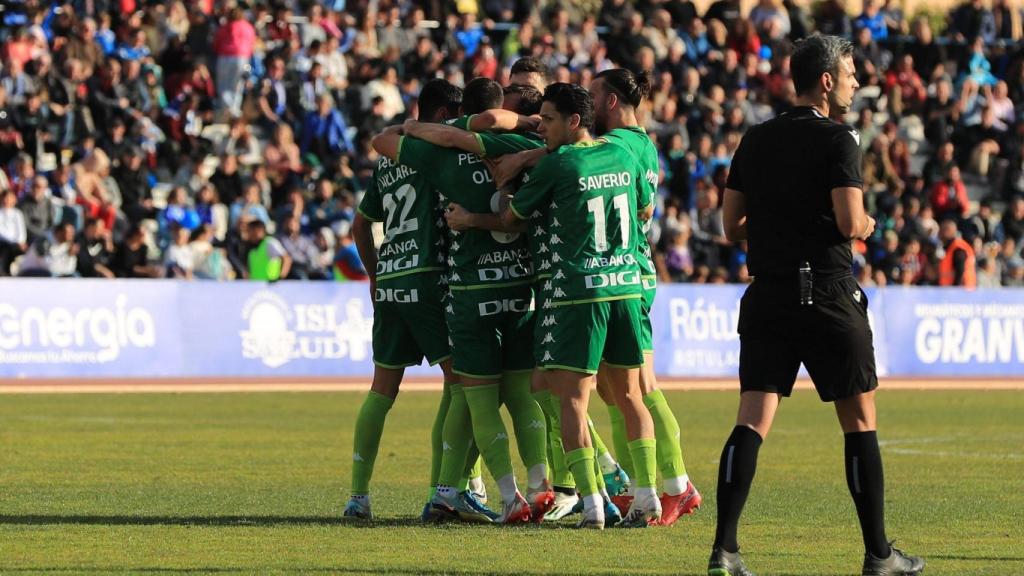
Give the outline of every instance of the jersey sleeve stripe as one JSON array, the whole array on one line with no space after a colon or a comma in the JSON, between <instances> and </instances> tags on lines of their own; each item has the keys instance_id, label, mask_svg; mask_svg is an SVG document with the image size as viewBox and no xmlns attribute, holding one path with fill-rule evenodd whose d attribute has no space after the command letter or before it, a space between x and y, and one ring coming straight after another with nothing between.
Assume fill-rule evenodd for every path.
<instances>
[{"instance_id":1,"label":"jersey sleeve stripe","mask_svg":"<svg viewBox=\"0 0 1024 576\"><path fill-rule=\"evenodd\" d=\"M529 217L523 216L516 208L514 204L514 200L509 203L509 208L516 217L521 220L529 220Z\"/></svg>"},{"instance_id":2,"label":"jersey sleeve stripe","mask_svg":"<svg viewBox=\"0 0 1024 576\"><path fill-rule=\"evenodd\" d=\"M405 141L406 136L402 135L399 139L398 147L395 160L400 164L402 163L401 161L403 145Z\"/></svg>"},{"instance_id":3,"label":"jersey sleeve stripe","mask_svg":"<svg viewBox=\"0 0 1024 576\"><path fill-rule=\"evenodd\" d=\"M366 219L372 222L380 222L381 220L372 216L368 214L363 210L360 205L356 210L360 214Z\"/></svg>"}]
</instances>

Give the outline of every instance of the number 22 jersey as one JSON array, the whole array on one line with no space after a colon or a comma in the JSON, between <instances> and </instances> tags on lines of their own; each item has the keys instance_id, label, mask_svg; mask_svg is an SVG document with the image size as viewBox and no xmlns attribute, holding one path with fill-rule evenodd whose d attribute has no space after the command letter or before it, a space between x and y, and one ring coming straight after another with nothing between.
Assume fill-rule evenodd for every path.
<instances>
[{"instance_id":1,"label":"number 22 jersey","mask_svg":"<svg viewBox=\"0 0 1024 576\"><path fill-rule=\"evenodd\" d=\"M434 186L414 169L381 156L375 169L369 185L357 209L367 220L384 223L384 238L378 253L377 282L424 272L437 272L445 269L444 236L445 224Z\"/></svg>"}]
</instances>

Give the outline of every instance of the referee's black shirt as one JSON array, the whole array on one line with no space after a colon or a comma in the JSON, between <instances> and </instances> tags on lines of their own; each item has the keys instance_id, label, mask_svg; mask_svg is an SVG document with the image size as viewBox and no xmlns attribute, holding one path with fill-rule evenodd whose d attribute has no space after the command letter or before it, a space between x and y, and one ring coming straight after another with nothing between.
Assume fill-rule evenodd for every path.
<instances>
[{"instance_id":1,"label":"referee's black shirt","mask_svg":"<svg viewBox=\"0 0 1024 576\"><path fill-rule=\"evenodd\" d=\"M789 278L796 274L801 262L808 261L817 278L832 278L850 275L852 264L850 242L840 234L832 206L831 189L842 187L863 187L860 135L856 130L827 118L811 107L795 107L788 112L748 130L735 153L726 186L744 194L748 232L748 269L751 276Z\"/></svg>"}]
</instances>

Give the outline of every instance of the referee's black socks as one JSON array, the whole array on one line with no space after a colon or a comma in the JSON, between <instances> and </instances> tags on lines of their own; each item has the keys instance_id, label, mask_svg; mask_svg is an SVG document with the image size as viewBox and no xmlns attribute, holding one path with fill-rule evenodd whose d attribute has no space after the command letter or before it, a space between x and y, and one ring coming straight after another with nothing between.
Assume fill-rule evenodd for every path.
<instances>
[{"instance_id":1,"label":"referee's black socks","mask_svg":"<svg viewBox=\"0 0 1024 576\"><path fill-rule=\"evenodd\" d=\"M891 549L886 537L884 522L884 480L882 463L876 431L845 433L845 463L848 486L855 504L861 527L866 550L876 557L881 558L890 557Z\"/></svg>"},{"instance_id":2,"label":"referee's black socks","mask_svg":"<svg viewBox=\"0 0 1024 576\"><path fill-rule=\"evenodd\" d=\"M758 452L763 440L757 432L747 426L736 426L726 443L721 456L717 487L717 504L718 518L716 531L715 546L729 552L738 552L737 533L737 526L755 474Z\"/></svg>"}]
</instances>

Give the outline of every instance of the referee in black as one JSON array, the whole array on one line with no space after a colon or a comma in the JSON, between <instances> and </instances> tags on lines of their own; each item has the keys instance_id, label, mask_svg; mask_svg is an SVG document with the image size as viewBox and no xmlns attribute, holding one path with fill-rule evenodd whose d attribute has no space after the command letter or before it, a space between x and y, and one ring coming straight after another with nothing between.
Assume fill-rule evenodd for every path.
<instances>
[{"instance_id":1,"label":"referee in black","mask_svg":"<svg viewBox=\"0 0 1024 576\"><path fill-rule=\"evenodd\" d=\"M768 433L781 399L791 394L800 365L804 363L822 401L833 402L844 434L847 483L855 504L865 543L864 576L917 575L925 562L891 547L885 533L883 471L876 431L875 390L878 386L871 332L867 318L868 300L852 276L851 239L867 239L875 229L875 220L864 212L862 187L860 137L856 131L829 118L848 111L857 89L851 43L838 37L815 35L798 42L790 61L797 97L792 110L747 131L732 162L723 204L725 233L732 242L748 240L748 266L755 279L742 297L739 320L741 397L736 425L724 447L719 466L716 537L708 568L709 576L751 576L740 555L736 528L754 476L759 448Z\"/></svg>"}]
</instances>

